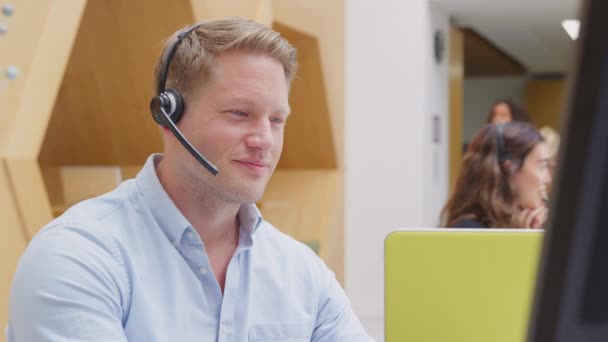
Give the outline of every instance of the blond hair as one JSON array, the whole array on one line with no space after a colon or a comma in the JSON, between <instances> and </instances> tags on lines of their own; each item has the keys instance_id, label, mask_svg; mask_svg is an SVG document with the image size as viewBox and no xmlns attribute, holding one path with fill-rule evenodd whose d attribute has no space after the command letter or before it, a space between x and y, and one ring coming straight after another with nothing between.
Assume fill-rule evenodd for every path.
<instances>
[{"instance_id":1,"label":"blond hair","mask_svg":"<svg viewBox=\"0 0 608 342\"><path fill-rule=\"evenodd\" d=\"M291 83L297 70L297 50L277 32L261 24L251 20L240 18L227 18L229 19L205 21L194 25L200 25L186 36L177 48L169 66L166 83L166 88L176 89L186 99L190 96L193 90L203 85L208 79L209 73L214 64L215 58L223 52L229 51L240 50L266 54L278 60L283 66L287 82ZM158 84L166 50L176 38L187 27L174 33L165 43L155 69L154 80L154 92L159 93Z\"/></svg>"},{"instance_id":2,"label":"blond hair","mask_svg":"<svg viewBox=\"0 0 608 342\"><path fill-rule=\"evenodd\" d=\"M539 132L543 137L545 141L549 151L549 158L555 158L558 152L560 143L560 136L558 132L551 127L545 126L541 128L540 127Z\"/></svg>"}]
</instances>

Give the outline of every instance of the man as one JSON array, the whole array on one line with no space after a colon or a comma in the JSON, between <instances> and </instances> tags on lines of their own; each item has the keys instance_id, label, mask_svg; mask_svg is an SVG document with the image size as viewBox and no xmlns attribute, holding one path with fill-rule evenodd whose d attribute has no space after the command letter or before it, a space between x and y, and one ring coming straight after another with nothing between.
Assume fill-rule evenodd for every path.
<instances>
[{"instance_id":1,"label":"man","mask_svg":"<svg viewBox=\"0 0 608 342\"><path fill-rule=\"evenodd\" d=\"M163 127L164 154L152 155L136 178L125 182L108 194L78 204L44 228L31 242L20 262L13 283L7 333L9 341L281 341L370 341L333 274L309 248L281 233L262 219L254 203L260 199L282 152L284 126L290 111L288 103L289 86L296 69L296 50L277 33L257 23L242 18L207 22L183 31L168 41L157 67L156 78L157 95L151 104L155 118ZM168 116L175 121L195 151L190 151L171 125ZM180 98L186 103L183 117L179 118Z\"/></svg>"}]
</instances>

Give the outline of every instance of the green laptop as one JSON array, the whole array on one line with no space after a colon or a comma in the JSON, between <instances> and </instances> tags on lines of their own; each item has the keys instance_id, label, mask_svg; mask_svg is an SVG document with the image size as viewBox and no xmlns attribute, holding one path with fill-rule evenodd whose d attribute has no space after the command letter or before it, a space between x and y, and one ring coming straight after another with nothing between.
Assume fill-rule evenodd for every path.
<instances>
[{"instance_id":1,"label":"green laptop","mask_svg":"<svg viewBox=\"0 0 608 342\"><path fill-rule=\"evenodd\" d=\"M394 231L385 239L385 342L525 342L542 240L542 230L493 229L420 229Z\"/></svg>"}]
</instances>

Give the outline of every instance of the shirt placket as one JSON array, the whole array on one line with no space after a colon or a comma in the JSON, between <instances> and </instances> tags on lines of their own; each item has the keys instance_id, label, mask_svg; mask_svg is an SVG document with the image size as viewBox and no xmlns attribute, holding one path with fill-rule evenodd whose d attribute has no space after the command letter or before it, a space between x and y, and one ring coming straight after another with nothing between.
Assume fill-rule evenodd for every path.
<instances>
[{"instance_id":1,"label":"shirt placket","mask_svg":"<svg viewBox=\"0 0 608 342\"><path fill-rule=\"evenodd\" d=\"M220 315L220 327L218 337L218 342L227 342L234 341L235 336L234 313L235 305L238 298L240 279L239 255L241 247L238 247L229 264L227 270L223 297Z\"/></svg>"},{"instance_id":2,"label":"shirt placket","mask_svg":"<svg viewBox=\"0 0 608 342\"><path fill-rule=\"evenodd\" d=\"M183 250L183 254L190 267L200 281L203 294L208 305L209 314L218 317L221 309L222 301L222 294L218 284L213 274L204 246L198 237L198 234L194 233L190 228L184 233L186 242Z\"/></svg>"}]
</instances>

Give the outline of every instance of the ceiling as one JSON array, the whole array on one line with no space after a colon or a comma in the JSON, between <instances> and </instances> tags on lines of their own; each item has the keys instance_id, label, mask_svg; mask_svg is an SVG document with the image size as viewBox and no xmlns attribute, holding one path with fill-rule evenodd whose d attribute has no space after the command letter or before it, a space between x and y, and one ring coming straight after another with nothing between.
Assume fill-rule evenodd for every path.
<instances>
[{"instance_id":1,"label":"ceiling","mask_svg":"<svg viewBox=\"0 0 608 342\"><path fill-rule=\"evenodd\" d=\"M574 47L574 43L568 36L560 24L563 19L579 19L579 7L583 0L432 0L448 13L456 26L471 28L525 66L530 74L543 74L562 73L569 70Z\"/></svg>"}]
</instances>

